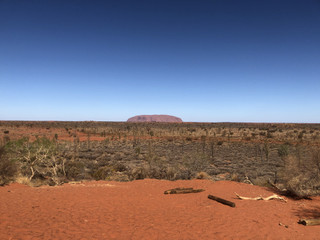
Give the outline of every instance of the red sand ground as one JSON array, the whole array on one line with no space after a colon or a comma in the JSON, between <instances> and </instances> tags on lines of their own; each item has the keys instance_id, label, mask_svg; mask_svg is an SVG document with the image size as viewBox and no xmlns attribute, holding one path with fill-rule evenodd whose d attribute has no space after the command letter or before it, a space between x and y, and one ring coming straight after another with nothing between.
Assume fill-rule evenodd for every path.
<instances>
[{"instance_id":1,"label":"red sand ground","mask_svg":"<svg viewBox=\"0 0 320 240\"><path fill-rule=\"evenodd\" d=\"M0 140L7 136L12 140L20 139L23 137L28 137L30 141L34 141L38 137L46 137L50 139L54 139L56 133L58 136L58 141L67 141L72 142L78 139L82 142L90 140L91 141L103 141L107 139L113 141L119 141L118 137L113 134L104 136L104 137L99 134L101 133L91 134L88 139L88 134L74 129L69 132L63 127L52 127L48 129L43 127L38 127L36 126L30 127L22 125L19 127L7 127L2 129L9 130L10 134L5 134L0 130ZM137 139L146 140L150 139L157 140L185 140L187 136L163 136L159 137L147 135L145 136L135 136L131 135L121 136L121 140L130 140ZM266 141L265 137L258 137L254 139L247 140L240 137L235 137L231 138L225 137L214 137L214 142L223 141L231 143L233 142L248 143L259 143L264 144ZM320 143L316 141L289 141L293 145L297 145L320 146ZM287 142L287 139L283 140L274 138L267 138L268 143L279 144L283 144ZM194 137L191 141L202 142L201 137ZM76 134L77 138L72 135Z\"/></svg>"},{"instance_id":2,"label":"red sand ground","mask_svg":"<svg viewBox=\"0 0 320 240\"><path fill-rule=\"evenodd\" d=\"M43 187L33 188L18 184L14 184L0 188L0 239L149 239L283 239L319 239L320 226L305 226L297 224L298 219L305 217L320 217L320 198L296 201L289 199L287 203L278 200L264 201L237 200L234 192L246 197L269 196L274 194L265 188L234 182L213 182L205 180L179 181L174 182L158 180L139 180L126 183L101 181L76 184L67 184L56 187ZM163 194L164 191L175 187L184 187L203 188L205 192L189 194L167 195ZM237 203L235 208L223 205L207 198L208 194L215 195ZM288 225L288 229L278 224Z\"/></svg>"}]
</instances>

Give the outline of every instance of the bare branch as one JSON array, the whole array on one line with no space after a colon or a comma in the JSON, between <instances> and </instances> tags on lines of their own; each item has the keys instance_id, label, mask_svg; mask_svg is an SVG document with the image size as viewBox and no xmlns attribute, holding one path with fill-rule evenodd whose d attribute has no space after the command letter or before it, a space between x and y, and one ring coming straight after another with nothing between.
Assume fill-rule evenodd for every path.
<instances>
[{"instance_id":1,"label":"bare branch","mask_svg":"<svg viewBox=\"0 0 320 240\"><path fill-rule=\"evenodd\" d=\"M275 194L268 197L263 197L261 196L253 198L248 197L244 197L239 195L236 193L235 193L238 198L242 200L262 200L269 201L267 200L277 199L282 201L287 202L287 200Z\"/></svg>"}]
</instances>

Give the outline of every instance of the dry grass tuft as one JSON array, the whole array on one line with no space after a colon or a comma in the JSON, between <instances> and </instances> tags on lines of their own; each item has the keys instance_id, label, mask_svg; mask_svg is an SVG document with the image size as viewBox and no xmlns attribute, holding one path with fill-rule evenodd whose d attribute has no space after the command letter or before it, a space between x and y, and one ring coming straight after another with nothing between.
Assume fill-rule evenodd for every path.
<instances>
[{"instance_id":1,"label":"dry grass tuft","mask_svg":"<svg viewBox=\"0 0 320 240\"><path fill-rule=\"evenodd\" d=\"M235 173L232 173L231 177L231 181L240 182L241 180L239 174Z\"/></svg>"},{"instance_id":2,"label":"dry grass tuft","mask_svg":"<svg viewBox=\"0 0 320 240\"><path fill-rule=\"evenodd\" d=\"M33 185L29 178L25 176L18 176L15 180L15 182L29 186L33 186Z\"/></svg>"},{"instance_id":3,"label":"dry grass tuft","mask_svg":"<svg viewBox=\"0 0 320 240\"><path fill-rule=\"evenodd\" d=\"M212 180L212 178L208 173L204 172L198 172L197 174L196 172L195 178L197 179L201 179Z\"/></svg>"}]
</instances>

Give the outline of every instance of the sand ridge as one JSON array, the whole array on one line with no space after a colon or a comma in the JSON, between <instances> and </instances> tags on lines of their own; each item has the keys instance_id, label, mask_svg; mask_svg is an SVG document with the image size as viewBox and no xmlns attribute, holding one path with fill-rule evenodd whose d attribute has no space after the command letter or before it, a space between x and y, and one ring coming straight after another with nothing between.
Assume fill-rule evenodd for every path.
<instances>
[{"instance_id":1,"label":"sand ridge","mask_svg":"<svg viewBox=\"0 0 320 240\"><path fill-rule=\"evenodd\" d=\"M308 227L296 224L301 217L314 217L320 214L320 198L316 197L312 200L304 200L296 201L289 198L287 203L279 200L261 201L249 201L237 199L235 192L242 196L251 197L267 197L273 194L269 189L242 183L225 181L215 182L204 180L172 181L146 179L129 182L109 182L103 181L85 182L74 184L66 184L56 187L43 187L33 188L18 184L13 184L0 188L0 239L164 239L307 239L318 239L319 226ZM175 187L189 187L205 189L204 192L188 194L164 194L164 191ZM236 203L236 207L232 208L213 201L207 198L208 194L212 194Z\"/></svg>"}]
</instances>

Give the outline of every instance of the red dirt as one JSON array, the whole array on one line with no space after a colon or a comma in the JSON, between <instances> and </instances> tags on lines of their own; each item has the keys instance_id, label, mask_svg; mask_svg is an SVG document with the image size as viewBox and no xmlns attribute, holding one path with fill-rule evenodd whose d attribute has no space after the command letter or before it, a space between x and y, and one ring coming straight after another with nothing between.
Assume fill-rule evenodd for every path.
<instances>
[{"instance_id":1,"label":"red dirt","mask_svg":"<svg viewBox=\"0 0 320 240\"><path fill-rule=\"evenodd\" d=\"M50 139L54 139L56 133L58 136L58 141L67 141L72 142L76 140L82 142L90 140L91 141L103 141L107 139L111 141L130 140L136 139L145 140L153 139L154 140L186 140L186 136L150 136L149 134L144 136L143 135L135 136L127 134L124 136L122 135L120 139L116 136L108 134L104 137L99 133L93 134L92 132L88 137L88 134L74 129L69 132L63 127L52 127L48 129L43 127L35 127L37 126L30 127L21 125L20 127L10 127L4 128L10 130L10 134L7 135L11 140L15 140L20 139L23 137L28 137L30 141L34 141L38 137L46 137ZM206 139L209 141L213 140L216 142L220 141L234 143L258 143L263 144L267 142L271 144L283 144L289 142L286 140L281 140L274 138L269 139L261 138L246 140L241 137L235 137L231 138L225 137L214 137L214 139L210 138ZM320 146L319 142L315 141L306 141L302 142L297 140L298 141L290 141L290 144L294 145L298 144L301 145L316 146ZM201 137L188 137L194 142L202 142ZM4 138L5 134L2 132L0 132L0 140ZM77 135L75 137L71 135Z\"/></svg>"},{"instance_id":2,"label":"red dirt","mask_svg":"<svg viewBox=\"0 0 320 240\"><path fill-rule=\"evenodd\" d=\"M287 203L278 200L264 201L237 200L234 192L246 197L269 196L274 194L265 188L234 182L213 182L205 180L179 181L172 182L161 180L140 180L126 183L101 181L76 184L67 184L57 187L46 187L32 188L18 184L14 184L0 188L0 239L163 239L305 239L319 239L320 226L304 226L296 223L301 217L319 217L320 211L320 198L296 201L289 199ZM164 191L175 187L184 187L203 188L205 192L189 194L167 195L163 194ZM237 203L235 208L223 205L207 198L208 194L215 195Z\"/></svg>"}]
</instances>

